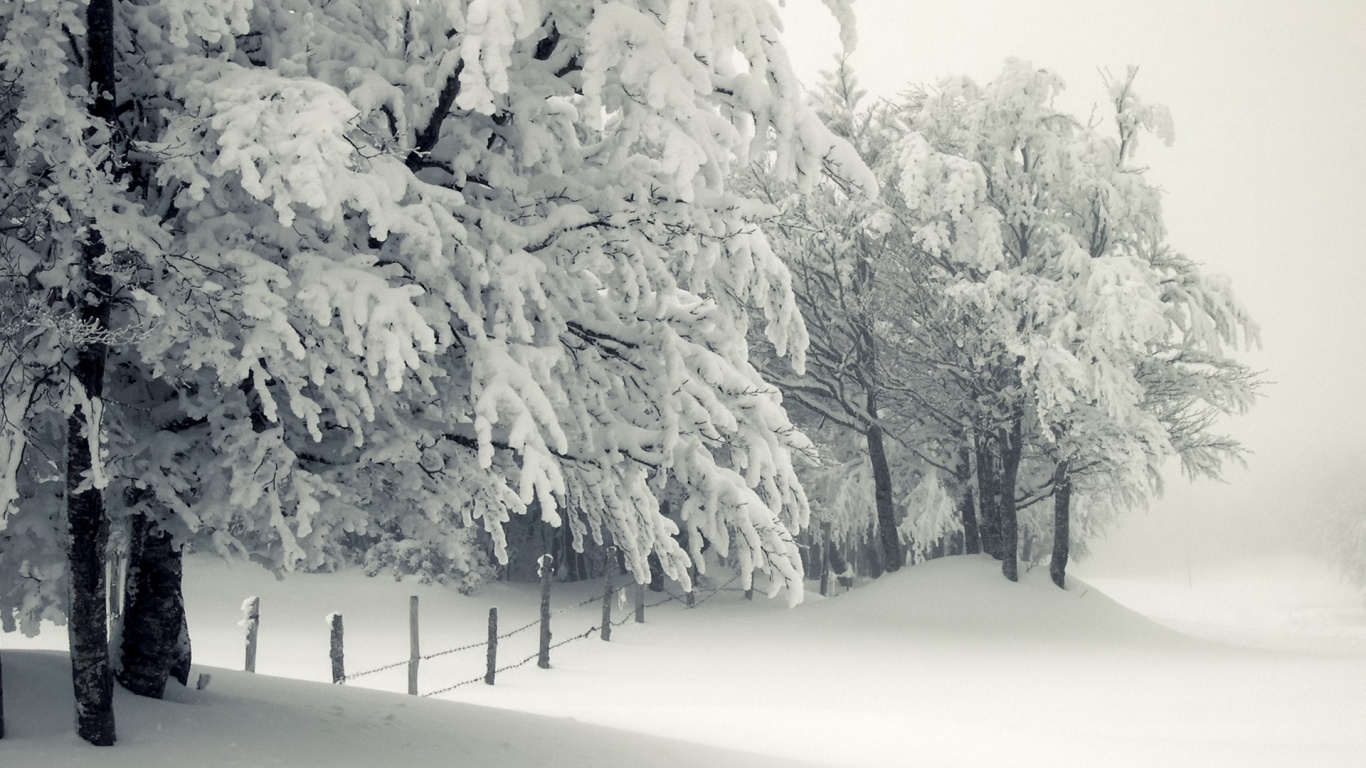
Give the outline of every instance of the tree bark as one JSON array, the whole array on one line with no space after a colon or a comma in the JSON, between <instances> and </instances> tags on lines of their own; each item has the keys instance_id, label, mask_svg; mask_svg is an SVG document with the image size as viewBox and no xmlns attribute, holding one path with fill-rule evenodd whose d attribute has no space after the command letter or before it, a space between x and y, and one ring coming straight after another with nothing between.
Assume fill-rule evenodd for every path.
<instances>
[{"instance_id":1,"label":"tree bark","mask_svg":"<svg viewBox=\"0 0 1366 768\"><path fill-rule=\"evenodd\" d=\"M867 575L871 578L879 578L884 574L880 547L877 543L877 529L875 524L870 524L866 535L863 539L862 546L866 547L866 565Z\"/></svg>"},{"instance_id":2,"label":"tree bark","mask_svg":"<svg viewBox=\"0 0 1366 768\"><path fill-rule=\"evenodd\" d=\"M119 683L135 694L162 699L168 678L173 678L187 686L190 666L190 651L182 586L182 557L171 536L142 514L138 514L133 521L130 543L120 668L117 675Z\"/></svg>"},{"instance_id":3,"label":"tree bark","mask_svg":"<svg viewBox=\"0 0 1366 768\"><path fill-rule=\"evenodd\" d=\"M990 437L980 435L974 438L974 446L977 460L978 500L981 512L979 527L982 551L998 559L1002 558L1003 554L1000 545L1000 479L996 454Z\"/></svg>"},{"instance_id":4,"label":"tree bark","mask_svg":"<svg viewBox=\"0 0 1366 768\"><path fill-rule=\"evenodd\" d=\"M1050 565L1050 577L1057 587L1065 589L1065 573L1070 553L1070 509L1071 487L1067 461L1063 461L1058 465L1054 475L1054 511L1053 550Z\"/></svg>"},{"instance_id":5,"label":"tree bark","mask_svg":"<svg viewBox=\"0 0 1366 768\"><path fill-rule=\"evenodd\" d=\"M96 459L90 448L98 445L98 420L91 407L102 398L107 348L98 336L86 340L76 350L72 382L84 392L84 402L77 405L67 420L65 497L68 525L69 592L68 631L78 736L95 746L110 746L116 739L112 703L113 683L109 651L104 555L109 529L102 490L91 483L90 471ZM116 131L114 53L114 14L112 0L90 0L87 10L88 73L93 97L91 116L106 122L111 133ZM98 267L106 249L99 232L92 228L82 249L81 275L73 286L71 302L83 322L98 335L109 328L112 279Z\"/></svg>"},{"instance_id":6,"label":"tree bark","mask_svg":"<svg viewBox=\"0 0 1366 768\"><path fill-rule=\"evenodd\" d=\"M868 427L866 435L874 482L876 514L878 524L884 570L889 573L899 570L903 563L893 503L893 495L890 471L883 442L883 434L880 426L875 424Z\"/></svg>"},{"instance_id":7,"label":"tree bark","mask_svg":"<svg viewBox=\"0 0 1366 768\"><path fill-rule=\"evenodd\" d=\"M1002 555L1002 573L1010 582L1018 581L1018 548L1019 544L1017 510L1015 497L1019 466L1022 454L1022 414L1016 413L1012 418L1009 432L1000 429L999 441L1001 457L1000 498L1000 548Z\"/></svg>"},{"instance_id":8,"label":"tree bark","mask_svg":"<svg viewBox=\"0 0 1366 768\"><path fill-rule=\"evenodd\" d=\"M109 530L101 490L89 487L87 475L93 463L85 433L87 422L84 408L79 407L68 420L66 494L67 498L69 581L68 636L72 667L73 690L75 697L77 734L95 746L109 746L115 742L114 716L112 706L112 674L107 633L107 608L104 552ZM77 359L76 376L90 393L90 383L102 381L104 358L82 350ZM86 490L76 492L85 482ZM91 418L90 428L98 429Z\"/></svg>"},{"instance_id":9,"label":"tree bark","mask_svg":"<svg viewBox=\"0 0 1366 768\"><path fill-rule=\"evenodd\" d=\"M819 592L823 596L830 596L830 582L832 558L831 553L832 544L831 539L831 531L832 525L830 521L822 522L822 528L820 586Z\"/></svg>"},{"instance_id":10,"label":"tree bark","mask_svg":"<svg viewBox=\"0 0 1366 768\"><path fill-rule=\"evenodd\" d=\"M959 486L958 507L964 530L964 554L979 554L982 550L981 537L975 507L969 451L965 446L960 449L958 463L955 469L955 477Z\"/></svg>"}]
</instances>

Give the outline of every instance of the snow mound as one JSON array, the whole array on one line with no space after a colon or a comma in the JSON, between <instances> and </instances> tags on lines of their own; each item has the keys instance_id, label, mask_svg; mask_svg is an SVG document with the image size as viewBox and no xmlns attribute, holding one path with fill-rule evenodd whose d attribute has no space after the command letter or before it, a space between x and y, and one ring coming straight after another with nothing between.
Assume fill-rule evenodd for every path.
<instances>
[{"instance_id":1,"label":"snow mound","mask_svg":"<svg viewBox=\"0 0 1366 768\"><path fill-rule=\"evenodd\" d=\"M1148 645L1158 641L1186 646L1197 642L1124 606L1077 578L1068 576L1066 590L1056 588L1043 568L1022 572L1018 583L1008 582L1000 573L1000 563L987 555L942 558L912 566L810 607L810 620L913 633L987 634L1004 639L1114 644L1132 642Z\"/></svg>"}]
</instances>

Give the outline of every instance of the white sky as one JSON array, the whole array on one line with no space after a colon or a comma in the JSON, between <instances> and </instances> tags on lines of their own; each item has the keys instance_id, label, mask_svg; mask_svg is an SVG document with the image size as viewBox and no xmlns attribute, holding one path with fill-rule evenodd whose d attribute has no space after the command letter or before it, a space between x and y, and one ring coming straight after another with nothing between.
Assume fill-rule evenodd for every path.
<instances>
[{"instance_id":1,"label":"white sky","mask_svg":"<svg viewBox=\"0 0 1366 768\"><path fill-rule=\"evenodd\" d=\"M1232 468L1226 485L1203 481L1191 486L1174 474L1167 494L1148 515L1129 522L1099 554L1117 563L1136 550L1184 566L1189 552L1210 558L1206 539L1250 519L1255 536L1235 537L1235 551L1260 557L1302 517L1350 487L1358 500L1366 488L1366 231L1366 59L1366 3L1350 0L1125 0L856 0L860 41L853 60L863 86L876 95L893 95L907 84L958 74L989 80L1009 55L1058 72L1069 86L1062 106L1083 117L1105 99L1098 68L1121 74L1129 63L1141 66L1137 89L1143 99L1170 107L1176 126L1176 144L1168 149L1152 138L1139 151L1166 194L1164 203L1171 244L1215 272L1227 275L1262 327L1262 348L1244 357L1274 382L1253 412L1228 426L1254 452L1247 470ZM786 0L787 40L794 64L807 82L833 61L838 45L834 22L819 0ZM1187 540L1166 539L1180 521Z\"/></svg>"}]
</instances>

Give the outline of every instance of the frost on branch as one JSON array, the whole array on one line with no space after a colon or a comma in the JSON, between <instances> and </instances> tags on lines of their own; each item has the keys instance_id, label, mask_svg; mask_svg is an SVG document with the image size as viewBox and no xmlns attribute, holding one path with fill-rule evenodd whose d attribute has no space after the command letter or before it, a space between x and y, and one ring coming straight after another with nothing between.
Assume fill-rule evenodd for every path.
<instances>
[{"instance_id":1,"label":"frost on branch","mask_svg":"<svg viewBox=\"0 0 1366 768\"><path fill-rule=\"evenodd\" d=\"M910 560L914 562L925 559L932 547L948 536L962 533L963 525L953 499L946 490L938 472L931 468L918 482L903 501L907 514L900 525L899 530L908 547Z\"/></svg>"},{"instance_id":2,"label":"frost on branch","mask_svg":"<svg viewBox=\"0 0 1366 768\"><path fill-rule=\"evenodd\" d=\"M109 184L85 149L91 126L63 30L81 31L73 5L36 0L6 14L4 65L20 79L21 110L4 144L30 153L11 167L60 169L61 187L32 202L49 222L78 220L86 210L122 255L113 320L141 330L112 348L104 413L109 497L136 489L139 507L181 540L285 569L326 567L368 555L377 569L406 569L430 560L485 574L479 551L506 556L505 522L518 513L565 525L579 544L612 536L640 579L651 551L679 578L707 539L715 551L800 593L799 559L792 536L809 512L791 458L811 448L786 417L780 396L748 362L750 324L800 369L808 340L787 271L755 224L762 207L729 185L735 169L762 155L791 179L840 165L868 189L874 185L853 153L806 108L780 42L776 11L765 2L573 2L550 0L247 2L120 4L126 57L118 62L129 184ZM689 549L658 503L667 491L687 500L675 508ZM852 30L846 2L835 13ZM72 253L75 233L55 253Z\"/></svg>"},{"instance_id":3,"label":"frost on branch","mask_svg":"<svg viewBox=\"0 0 1366 768\"><path fill-rule=\"evenodd\" d=\"M168 39L171 44L183 48L189 46L191 36L208 43L218 43L227 37L249 33L249 13L255 0L161 0L158 7L150 12L164 15L164 22L168 29Z\"/></svg>"}]
</instances>

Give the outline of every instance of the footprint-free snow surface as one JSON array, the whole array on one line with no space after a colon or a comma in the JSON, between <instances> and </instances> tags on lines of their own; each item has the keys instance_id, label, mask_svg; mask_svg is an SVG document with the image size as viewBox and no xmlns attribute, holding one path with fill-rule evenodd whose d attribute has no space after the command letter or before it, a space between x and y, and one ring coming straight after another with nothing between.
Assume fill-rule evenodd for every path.
<instances>
[{"instance_id":1,"label":"footprint-free snow surface","mask_svg":"<svg viewBox=\"0 0 1366 768\"><path fill-rule=\"evenodd\" d=\"M407 659L409 595L420 596L421 652L427 655L478 643L485 637L488 607L498 606L504 633L534 621L540 597L535 586L494 584L470 598L451 590L347 573L274 578L254 567L192 557L186 572L196 670L213 676L205 691L175 690L161 703L120 693L116 701L120 745L104 750L84 746L72 733L68 664L60 651L14 650L63 647L63 628L49 627L37 639L4 636L6 738L0 741L0 766L214 767L219 766L477 766L487 768L642 766L1152 766L1360 766L1366 751L1366 613L1333 613L1331 653L1315 643L1242 643L1226 621L1216 639L1192 637L1143 617L1080 580L1059 591L1037 570L1007 584L990 559L969 556L922 564L829 599L813 595L793 610L781 600L746 600L733 584L691 609L652 592L646 623L617 626L608 644L594 633L554 649L549 671L531 663L499 673L495 687L476 682L432 697L408 697L405 666L358 678L345 686L329 685L327 613L344 614L348 673L361 672ZM484 648L474 647L422 661L418 692L428 694L483 674ZM602 589L596 584L555 585L555 641L582 634L600 621L600 603L565 610ZM258 675L242 672L241 602L250 595L262 597ZM499 665L515 663L536 651L534 627L502 641Z\"/></svg>"}]
</instances>

